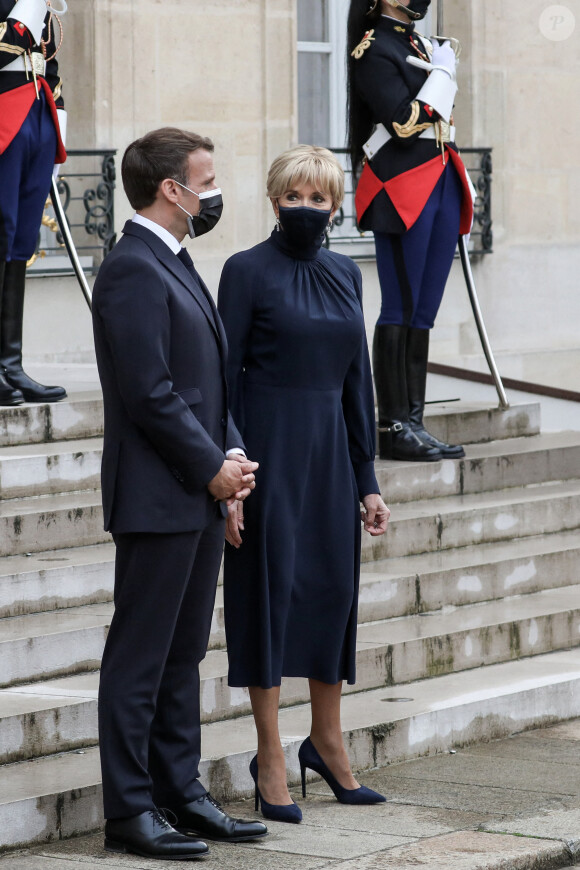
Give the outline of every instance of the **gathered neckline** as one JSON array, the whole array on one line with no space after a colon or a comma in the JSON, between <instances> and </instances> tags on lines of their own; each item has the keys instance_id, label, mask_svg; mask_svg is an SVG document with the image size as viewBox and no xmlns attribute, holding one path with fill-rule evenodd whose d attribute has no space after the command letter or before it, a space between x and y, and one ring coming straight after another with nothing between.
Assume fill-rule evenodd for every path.
<instances>
[{"instance_id":1,"label":"gathered neckline","mask_svg":"<svg viewBox=\"0 0 580 870\"><path fill-rule=\"evenodd\" d=\"M279 230L275 228L270 235L270 241L280 250L288 256L298 260L311 261L316 259L320 252L324 238L324 232L315 242L308 246L304 247L297 247L290 242L282 229Z\"/></svg>"}]
</instances>

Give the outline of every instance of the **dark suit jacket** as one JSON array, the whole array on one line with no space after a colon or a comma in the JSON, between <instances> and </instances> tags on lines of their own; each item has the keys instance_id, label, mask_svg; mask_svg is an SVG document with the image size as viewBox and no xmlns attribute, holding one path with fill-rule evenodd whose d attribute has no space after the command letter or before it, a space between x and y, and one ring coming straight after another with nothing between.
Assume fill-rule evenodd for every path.
<instances>
[{"instance_id":1,"label":"dark suit jacket","mask_svg":"<svg viewBox=\"0 0 580 870\"><path fill-rule=\"evenodd\" d=\"M220 469L227 449L244 445L228 413L225 368L227 347L221 321L205 285L197 275L197 281L165 243L145 227L128 220L121 240L104 260L93 289L93 323L98 367L104 396L105 427L102 472L102 486L105 528L114 533L142 532L175 533L203 528L216 511L206 485Z\"/></svg>"}]
</instances>

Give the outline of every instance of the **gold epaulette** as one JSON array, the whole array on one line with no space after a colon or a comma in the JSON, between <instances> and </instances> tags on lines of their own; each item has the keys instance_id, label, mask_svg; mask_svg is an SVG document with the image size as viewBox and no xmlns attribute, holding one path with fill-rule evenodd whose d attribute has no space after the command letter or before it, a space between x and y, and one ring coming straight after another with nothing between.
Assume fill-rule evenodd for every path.
<instances>
[{"instance_id":1,"label":"gold epaulette","mask_svg":"<svg viewBox=\"0 0 580 870\"><path fill-rule=\"evenodd\" d=\"M0 40L2 40L6 32L7 28L7 22L1 22L0 25Z\"/></svg>"},{"instance_id":2,"label":"gold epaulette","mask_svg":"<svg viewBox=\"0 0 580 870\"><path fill-rule=\"evenodd\" d=\"M420 114L420 105L418 101L414 101L411 105L411 114L409 120L404 124L400 124L393 122L393 127L396 133L399 138L408 138L413 135L417 134L433 126L432 122L427 122L420 124L416 124Z\"/></svg>"},{"instance_id":3,"label":"gold epaulette","mask_svg":"<svg viewBox=\"0 0 580 870\"><path fill-rule=\"evenodd\" d=\"M356 59L359 59L363 56L365 51L371 46L371 44L375 39L373 35L375 31L372 29L365 33L362 40L355 48L350 55Z\"/></svg>"}]
</instances>

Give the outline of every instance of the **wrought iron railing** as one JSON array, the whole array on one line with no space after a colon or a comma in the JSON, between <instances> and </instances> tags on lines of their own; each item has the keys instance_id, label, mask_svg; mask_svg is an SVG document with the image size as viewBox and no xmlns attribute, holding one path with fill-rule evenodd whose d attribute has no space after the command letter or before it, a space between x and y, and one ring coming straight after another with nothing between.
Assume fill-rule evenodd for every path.
<instances>
[{"instance_id":1,"label":"wrought iron railing","mask_svg":"<svg viewBox=\"0 0 580 870\"><path fill-rule=\"evenodd\" d=\"M114 195L116 176L115 157L116 149L72 149L67 152L67 159L59 174L57 186L81 263L86 274L95 274L105 255L114 247L116 239L114 228ZM29 274L67 274L73 271L55 220L50 200L47 200L36 251L29 265Z\"/></svg>"},{"instance_id":2,"label":"wrought iron railing","mask_svg":"<svg viewBox=\"0 0 580 870\"><path fill-rule=\"evenodd\" d=\"M491 209L492 148L464 148L460 151L477 194L474 210L474 222L469 244L469 253L474 256L491 253L493 248ZM347 149L332 149L344 168L346 178L344 203L335 216L332 229L327 238L327 246L332 249L339 250L358 259L375 259L373 232L361 232L357 225L356 218L352 172Z\"/></svg>"}]
</instances>

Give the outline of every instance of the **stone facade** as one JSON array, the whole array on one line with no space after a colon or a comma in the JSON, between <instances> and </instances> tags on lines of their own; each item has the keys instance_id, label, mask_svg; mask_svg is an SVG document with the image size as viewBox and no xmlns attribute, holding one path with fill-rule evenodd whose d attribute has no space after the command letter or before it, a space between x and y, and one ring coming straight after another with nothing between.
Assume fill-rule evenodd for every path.
<instances>
[{"instance_id":1,"label":"stone facade","mask_svg":"<svg viewBox=\"0 0 580 870\"><path fill-rule=\"evenodd\" d=\"M270 159L297 140L296 2L287 0L70 0L61 59L69 117L70 147L116 147L120 155L130 141L154 127L170 124L196 130L215 139L217 176L224 193L225 213L216 231L192 245L192 252L212 290L216 289L221 265L228 255L262 240L273 223L263 187ZM575 109L580 61L580 0L566 0L566 8L577 17L576 31L560 41L538 24L548 0L506 4L503 0L445 0L445 31L458 35L464 47L459 72L460 90L455 113L460 145L493 146L493 205L494 252L473 265L489 334L504 374L574 387L570 363L579 358L580 295L576 288L580 262L580 173L580 119ZM460 271L456 263L433 336L432 358L443 362L485 368ZM27 330L32 339L41 330L47 307L65 305L65 297L75 293L73 309L80 317L75 348L53 333L51 352L43 336L33 341L36 356L69 358L90 355L90 334L74 282L51 280L51 302L47 302L47 282L31 281ZM374 264L365 264L367 325L371 333L379 296ZM116 200L117 230L131 213L120 186Z\"/></svg>"}]
</instances>

